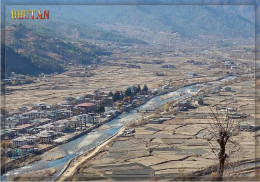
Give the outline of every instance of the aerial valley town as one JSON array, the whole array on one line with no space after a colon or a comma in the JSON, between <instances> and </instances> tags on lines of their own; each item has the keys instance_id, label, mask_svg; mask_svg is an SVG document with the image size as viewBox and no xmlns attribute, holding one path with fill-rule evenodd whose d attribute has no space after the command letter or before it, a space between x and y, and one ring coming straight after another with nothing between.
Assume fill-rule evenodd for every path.
<instances>
[{"instance_id":1,"label":"aerial valley town","mask_svg":"<svg viewBox=\"0 0 260 182\"><path fill-rule=\"evenodd\" d=\"M45 180L49 181L124 180L152 180L165 179L169 180L190 179L199 177L203 180L212 180L219 175L220 156L219 152L221 128L230 129L231 134L226 140L225 169L221 176L227 179L255 179L259 169L255 164L260 162L256 147L259 141L259 126L255 123L256 113L255 87L260 84L255 78L255 46L254 37L245 38L241 37L229 38L210 35L200 35L200 38L191 38L174 31L160 30L152 30L144 26L121 24L100 23L97 30L106 35L100 38L95 33L90 37L84 37L83 31L93 32L89 29L82 29L75 25L69 27L64 23L53 24L59 32L46 31L41 33L42 25L37 25L34 30L25 25L7 19L7 25L2 32L5 37L6 54L11 53L6 59L13 64L6 62L6 74L2 81L1 100L5 107L1 107L1 136L1 180L36 181ZM111 31L120 34L119 39L109 38ZM23 66L15 67L19 60L24 61ZM91 59L83 58L83 54L88 55ZM23 36L18 34L25 31ZM43 43L38 45L40 39Z\"/></svg>"}]
</instances>

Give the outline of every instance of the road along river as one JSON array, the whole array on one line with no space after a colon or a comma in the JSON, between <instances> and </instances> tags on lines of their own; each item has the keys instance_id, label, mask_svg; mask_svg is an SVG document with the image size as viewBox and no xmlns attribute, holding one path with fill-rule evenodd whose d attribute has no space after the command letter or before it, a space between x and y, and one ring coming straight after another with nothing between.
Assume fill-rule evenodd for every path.
<instances>
[{"instance_id":1,"label":"road along river","mask_svg":"<svg viewBox=\"0 0 260 182\"><path fill-rule=\"evenodd\" d=\"M35 171L40 170L53 168L57 171L46 180L50 181L53 180L59 176L72 159L90 150L106 141L114 135L124 126L128 123L142 118L150 114L149 113L145 114L141 112L138 112L134 109L129 112L120 114L120 115L106 124L107 125L106 129L97 128L86 134L80 137L65 144L58 146L57 152L62 151L66 153L66 156L60 159L52 161L47 161L43 159L40 160L23 167L8 171L8 172L0 177L2 181L9 181L12 177L19 176L26 173ZM197 84L193 85L184 87L172 92L166 93L166 94L154 97L144 104L135 109L142 111L148 110L152 110L159 106L164 104L168 101L177 100L182 100L192 95L190 94L195 94L202 88L208 87L209 84ZM215 86L220 85L226 81L235 78L234 76L230 76L218 81L207 82ZM186 94L180 94L184 92ZM162 97L165 98L167 99L162 99Z\"/></svg>"}]
</instances>

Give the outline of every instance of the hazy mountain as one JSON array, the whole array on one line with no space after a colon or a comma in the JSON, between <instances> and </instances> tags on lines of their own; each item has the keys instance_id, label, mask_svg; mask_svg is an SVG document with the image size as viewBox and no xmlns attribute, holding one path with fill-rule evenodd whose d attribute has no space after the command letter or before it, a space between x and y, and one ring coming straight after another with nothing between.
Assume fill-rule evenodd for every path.
<instances>
[{"instance_id":1,"label":"hazy mountain","mask_svg":"<svg viewBox=\"0 0 260 182\"><path fill-rule=\"evenodd\" d=\"M91 26L101 24L119 24L145 27L155 31L166 31L177 32L183 36L194 37L198 37L202 35L228 37L236 37L240 36L247 37L253 37L255 25L254 20L254 6L214 6L174 5L84 5L80 6L51 6L47 7L51 12L50 16L52 21L65 21L73 23L83 23L86 25Z\"/></svg>"},{"instance_id":2,"label":"hazy mountain","mask_svg":"<svg viewBox=\"0 0 260 182\"><path fill-rule=\"evenodd\" d=\"M108 2L103 0L95 1L89 1L79 0L73 1L47 0L43 3L56 4L75 4L74 6L47 6L51 11L52 18L61 21L62 19L67 20L73 20L73 22L78 22L92 25L100 23L111 24L116 24L116 23L128 25L141 26L154 30L165 31L172 31L177 32L185 36L192 36L207 35L228 37L245 36L243 37L254 36L254 17L255 7L247 5L212 6L180 5L168 5L171 4L216 4L220 3L225 4L231 4L235 2L229 0L207 1L198 1L178 0L173 2L169 0L149 1L137 1L133 0L123 1L113 0ZM128 4L130 5L101 5L100 4ZM139 4L165 4L163 5L137 5ZM99 5L77 5L76 4L97 4ZM248 0L250 1L246 4L255 3L253 0ZM31 2L30 0L27 0L22 3ZM242 0L239 4L243 4Z\"/></svg>"}]
</instances>

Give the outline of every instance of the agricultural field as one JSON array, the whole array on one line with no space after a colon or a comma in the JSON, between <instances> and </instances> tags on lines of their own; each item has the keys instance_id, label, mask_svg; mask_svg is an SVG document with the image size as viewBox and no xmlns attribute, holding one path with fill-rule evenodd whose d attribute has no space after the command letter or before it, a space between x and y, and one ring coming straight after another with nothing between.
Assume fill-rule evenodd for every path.
<instances>
[{"instance_id":1,"label":"agricultural field","mask_svg":"<svg viewBox=\"0 0 260 182\"><path fill-rule=\"evenodd\" d=\"M255 120L254 84L254 80L250 81L245 81L229 85L233 92L228 92L222 91L218 94L208 94L204 99L204 103L208 106L201 106L193 110L186 112L179 112L176 116L169 120L165 121L161 124L146 124L134 127L136 133L131 137L120 136L101 150L97 155L80 166L74 177L79 179L104 178L120 179L139 178L137 179L162 178L189 177L195 172L209 168L218 164L218 160L212 151L210 146L218 147L217 141L211 141L212 137L207 129L212 120L210 117L210 112L209 107L213 107L217 105L226 105L226 97L229 106L238 108L237 112L247 114L246 122L253 125ZM228 158L227 164L230 165L240 161L253 161L255 157L255 133L248 131L239 131L237 135L231 138L239 143L239 149ZM242 166L235 168L237 171L231 171L227 170L225 176L238 176L239 170L244 170L243 172L247 177L251 177L255 175L255 171L250 168L246 170ZM164 116L169 118L169 115Z\"/></svg>"}]
</instances>

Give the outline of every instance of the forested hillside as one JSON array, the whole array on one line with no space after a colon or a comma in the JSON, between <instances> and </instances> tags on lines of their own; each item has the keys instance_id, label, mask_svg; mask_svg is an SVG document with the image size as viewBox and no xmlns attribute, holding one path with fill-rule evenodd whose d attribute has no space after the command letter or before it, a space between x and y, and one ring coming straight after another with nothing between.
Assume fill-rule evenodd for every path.
<instances>
[{"instance_id":1,"label":"forested hillside","mask_svg":"<svg viewBox=\"0 0 260 182\"><path fill-rule=\"evenodd\" d=\"M109 53L94 45L85 42L79 45L75 45L70 42L66 42L60 39L45 34L41 34L21 24L14 26L11 34L6 46L6 73L9 74L14 71L14 72L24 74L52 73L56 72L60 72L64 71L65 66L70 63L81 64L90 64L99 62L100 59L99 56L108 55Z\"/></svg>"},{"instance_id":2,"label":"forested hillside","mask_svg":"<svg viewBox=\"0 0 260 182\"><path fill-rule=\"evenodd\" d=\"M56 72L58 73L64 71L64 69L61 64L57 63L57 62L45 60L41 62L38 62L32 59L32 57L27 57L23 55L18 53L12 48L3 44L2 45L2 51L5 47L5 54L6 58L5 62L2 61L2 68L6 67L5 68L6 74L9 75L13 72L20 74L29 75L36 75L42 73L51 73ZM4 51L3 50L2 53L3 54L4 52Z\"/></svg>"}]
</instances>

